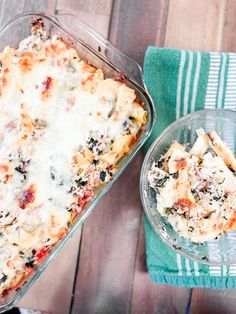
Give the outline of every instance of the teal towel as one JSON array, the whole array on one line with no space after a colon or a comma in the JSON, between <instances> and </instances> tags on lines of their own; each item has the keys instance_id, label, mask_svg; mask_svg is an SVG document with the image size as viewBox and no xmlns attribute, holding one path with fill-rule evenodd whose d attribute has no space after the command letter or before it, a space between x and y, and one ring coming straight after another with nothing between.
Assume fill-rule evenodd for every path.
<instances>
[{"instance_id":1,"label":"teal towel","mask_svg":"<svg viewBox=\"0 0 236 314\"><path fill-rule=\"evenodd\" d=\"M144 80L147 88L152 97L156 107L157 115L157 120L152 133L146 145L146 150L156 137L172 122L182 116L194 111L206 108L224 108L236 110L236 54L232 53L204 52L200 52L152 47L148 47L145 57L144 64ZM153 282L158 283L164 283L172 285L190 287L231 288L236 288L236 265L228 266L208 266L193 261L180 255L166 245L152 229L146 218L145 219L146 254L148 271Z\"/></svg>"}]
</instances>

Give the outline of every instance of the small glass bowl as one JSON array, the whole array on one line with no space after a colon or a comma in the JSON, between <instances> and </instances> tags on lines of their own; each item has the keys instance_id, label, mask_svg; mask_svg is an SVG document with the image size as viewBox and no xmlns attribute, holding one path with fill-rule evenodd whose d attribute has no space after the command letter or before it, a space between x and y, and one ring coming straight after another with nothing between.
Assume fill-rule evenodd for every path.
<instances>
[{"instance_id":1,"label":"small glass bowl","mask_svg":"<svg viewBox=\"0 0 236 314\"><path fill-rule=\"evenodd\" d=\"M229 110L202 110L188 115L178 120L170 125L154 142L148 151L143 163L140 180L140 192L143 206L147 217L154 230L162 239L166 243L177 252L195 261L210 265L228 265L236 263L236 232L229 232L223 235L217 240L208 241L203 244L197 244L179 235L171 226L166 217L162 217L156 208L156 193L149 185L147 174L154 161L158 160L168 149L175 140L182 144L188 145L192 146L196 139L196 130L202 128L207 131L215 130L234 153L236 149L236 112Z\"/></svg>"}]
</instances>

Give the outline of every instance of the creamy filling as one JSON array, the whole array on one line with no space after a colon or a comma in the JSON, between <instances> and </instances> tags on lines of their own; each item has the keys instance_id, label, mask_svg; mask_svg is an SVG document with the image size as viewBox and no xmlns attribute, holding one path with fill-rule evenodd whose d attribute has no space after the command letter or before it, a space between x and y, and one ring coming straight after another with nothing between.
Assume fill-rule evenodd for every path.
<instances>
[{"instance_id":1,"label":"creamy filling","mask_svg":"<svg viewBox=\"0 0 236 314\"><path fill-rule=\"evenodd\" d=\"M178 233L187 238L191 238L192 242L200 243L217 238L222 234L228 230L229 221L233 218L236 207L236 179L232 171L227 167L222 158L211 151L208 151L201 156L198 156L184 150L174 149L165 161L165 156L153 164L148 174L148 179L151 186L156 191L157 209L162 215L167 217L169 222Z\"/></svg>"}]
</instances>

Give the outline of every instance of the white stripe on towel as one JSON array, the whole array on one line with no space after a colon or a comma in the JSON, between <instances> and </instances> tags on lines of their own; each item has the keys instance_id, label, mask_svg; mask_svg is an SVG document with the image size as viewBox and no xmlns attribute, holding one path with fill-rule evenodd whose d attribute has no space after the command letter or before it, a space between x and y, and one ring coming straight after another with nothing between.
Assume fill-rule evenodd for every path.
<instances>
[{"instance_id":1,"label":"white stripe on towel","mask_svg":"<svg viewBox=\"0 0 236 314\"><path fill-rule=\"evenodd\" d=\"M236 74L235 70L236 62L236 58L235 54L233 55L229 54L229 63L227 81L225 96L225 103L224 108L227 109L236 110ZM232 246L235 245L236 238L236 234L234 233L227 233L227 237L229 242L232 242ZM236 276L236 265L232 265L230 266L229 267L229 276ZM235 144L233 133L228 140L230 141L230 147L234 152L235 150L234 144Z\"/></svg>"},{"instance_id":2,"label":"white stripe on towel","mask_svg":"<svg viewBox=\"0 0 236 314\"><path fill-rule=\"evenodd\" d=\"M236 58L235 56L229 55L229 66L228 70L227 83L225 97L225 108L229 109L236 110L236 74L234 69L232 69L232 65L235 61L236 63Z\"/></svg>"},{"instance_id":3,"label":"white stripe on towel","mask_svg":"<svg viewBox=\"0 0 236 314\"><path fill-rule=\"evenodd\" d=\"M205 108L212 109L210 108L215 108L216 104L217 93L218 85L219 74L220 68L220 64L221 58L219 53L210 53L210 66L209 70L208 79L207 89L205 103Z\"/></svg>"},{"instance_id":4,"label":"white stripe on towel","mask_svg":"<svg viewBox=\"0 0 236 314\"><path fill-rule=\"evenodd\" d=\"M176 259L178 270L178 275L181 276L183 275L182 270L181 255L180 257L179 253L176 253Z\"/></svg>"},{"instance_id":5,"label":"white stripe on towel","mask_svg":"<svg viewBox=\"0 0 236 314\"><path fill-rule=\"evenodd\" d=\"M188 258L185 258L185 264L186 268L187 276L191 276L190 262Z\"/></svg>"},{"instance_id":6,"label":"white stripe on towel","mask_svg":"<svg viewBox=\"0 0 236 314\"><path fill-rule=\"evenodd\" d=\"M199 277L197 276L201 275L199 273L199 267L197 262L195 260L194 262L194 272L195 276Z\"/></svg>"},{"instance_id":7,"label":"white stripe on towel","mask_svg":"<svg viewBox=\"0 0 236 314\"><path fill-rule=\"evenodd\" d=\"M184 100L184 104L183 115L186 115L188 112L188 102L190 86L191 75L193 63L193 52L191 51L189 51L189 60L187 72L185 84Z\"/></svg>"},{"instance_id":8,"label":"white stripe on towel","mask_svg":"<svg viewBox=\"0 0 236 314\"><path fill-rule=\"evenodd\" d=\"M226 62L226 54L224 53L222 53L222 63L220 76L219 89L218 97L217 108L222 108L222 102L224 87L225 76Z\"/></svg>"},{"instance_id":9,"label":"white stripe on towel","mask_svg":"<svg viewBox=\"0 0 236 314\"><path fill-rule=\"evenodd\" d=\"M177 87L177 91L176 108L176 118L177 120L180 116L181 97L181 90L182 84L183 72L186 58L186 54L184 50L181 50L181 59L179 69L178 80Z\"/></svg>"},{"instance_id":10,"label":"white stripe on towel","mask_svg":"<svg viewBox=\"0 0 236 314\"><path fill-rule=\"evenodd\" d=\"M197 52L197 60L195 72L193 87L192 97L191 104L191 112L193 112L195 111L196 99L197 92L199 79L200 75L201 63L201 56L200 52Z\"/></svg>"}]
</instances>

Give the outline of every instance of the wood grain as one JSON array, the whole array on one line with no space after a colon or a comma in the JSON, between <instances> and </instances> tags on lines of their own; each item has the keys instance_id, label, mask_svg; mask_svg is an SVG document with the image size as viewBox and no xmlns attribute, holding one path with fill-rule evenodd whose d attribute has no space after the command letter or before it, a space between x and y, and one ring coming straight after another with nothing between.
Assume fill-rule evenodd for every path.
<instances>
[{"instance_id":1,"label":"wood grain","mask_svg":"<svg viewBox=\"0 0 236 314\"><path fill-rule=\"evenodd\" d=\"M114 3L109 40L116 45L119 49L142 65L143 64L144 54L148 45L153 45L157 42L160 43L164 37L166 16L168 7L168 0L158 0L140 1L132 0L128 1L122 0L116 0ZM157 36L159 40L156 40Z\"/></svg>"},{"instance_id":2,"label":"wood grain","mask_svg":"<svg viewBox=\"0 0 236 314\"><path fill-rule=\"evenodd\" d=\"M0 24L1 26L6 23L12 18L16 15L21 13L23 11L24 5L24 1L14 0L9 1L7 0L3 0L1 1L0 20ZM12 9L14 6L14 10Z\"/></svg>"},{"instance_id":3,"label":"wood grain","mask_svg":"<svg viewBox=\"0 0 236 314\"><path fill-rule=\"evenodd\" d=\"M72 10L73 11L74 10L79 14L81 13L79 12L84 12L88 13L104 15L110 15L111 11L111 9L112 1L108 0L70 0L68 6L68 1L66 0L57 0L57 9L64 8L64 9L68 8Z\"/></svg>"},{"instance_id":4,"label":"wood grain","mask_svg":"<svg viewBox=\"0 0 236 314\"><path fill-rule=\"evenodd\" d=\"M142 219L139 237L138 248L134 278L131 305L131 313L135 314L164 313L168 314L171 313L184 313L188 303L191 289L179 288L163 285L156 285L152 283L146 269L144 231ZM169 1L157 1L154 3L150 3L149 12L147 6L139 11L140 15L137 18L140 26L137 30L140 34L139 41L135 47L135 48L139 47L140 51L133 53L132 50L132 43L135 41L130 39L128 47L131 51L131 56L137 60L141 59L136 53L142 53L142 58L147 45L164 46L167 19L167 15L169 8ZM133 27L138 27L134 20L130 22ZM146 14L142 14L146 9ZM125 48L127 51L127 42ZM146 28L145 25L149 25Z\"/></svg>"},{"instance_id":5,"label":"wood grain","mask_svg":"<svg viewBox=\"0 0 236 314\"><path fill-rule=\"evenodd\" d=\"M236 51L236 18L235 20L236 12L236 1L234 0L227 0L225 12L224 25L222 35L222 41L221 46L223 51Z\"/></svg>"},{"instance_id":6,"label":"wood grain","mask_svg":"<svg viewBox=\"0 0 236 314\"><path fill-rule=\"evenodd\" d=\"M84 22L95 29L99 33L105 37L107 37L109 28L110 18L112 6L112 0L94 0L96 1L90 0L86 1L80 0L57 0L57 10L64 9L68 8L74 12L76 12L76 15ZM69 1L69 6L68 4Z\"/></svg>"},{"instance_id":7,"label":"wood grain","mask_svg":"<svg viewBox=\"0 0 236 314\"><path fill-rule=\"evenodd\" d=\"M49 0L51 1L46 0L42 0L38 1L30 0L1 0L0 21L0 25L4 24L11 19L16 15L26 11L42 11L50 13L53 13L55 9L56 1L57 0Z\"/></svg>"},{"instance_id":8,"label":"wood grain","mask_svg":"<svg viewBox=\"0 0 236 314\"><path fill-rule=\"evenodd\" d=\"M170 0L168 13L167 24L165 39L165 46L168 47L198 50L221 50L222 35L224 23L226 0L215 0L211 1L199 0L198 1L192 0Z\"/></svg>"},{"instance_id":9,"label":"wood grain","mask_svg":"<svg viewBox=\"0 0 236 314\"><path fill-rule=\"evenodd\" d=\"M42 0L38 1L32 0L24 0L24 11L39 11L46 12L51 14L55 12L56 4L57 0ZM18 0L18 2L22 2L20 1ZM10 0L9 2L11 2Z\"/></svg>"},{"instance_id":10,"label":"wood grain","mask_svg":"<svg viewBox=\"0 0 236 314\"><path fill-rule=\"evenodd\" d=\"M142 221L139 238L139 243L135 271L132 300L132 314L150 314L154 313L159 314L169 314L173 313L180 314L185 313L189 301L190 295L190 289L170 286L161 284L157 285L152 283L148 275L146 267L145 252L145 239L143 221Z\"/></svg>"},{"instance_id":11,"label":"wood grain","mask_svg":"<svg viewBox=\"0 0 236 314\"><path fill-rule=\"evenodd\" d=\"M190 313L193 314L235 314L236 310L236 293L235 289L220 290L208 289L193 289L192 300L190 309Z\"/></svg>"}]
</instances>

